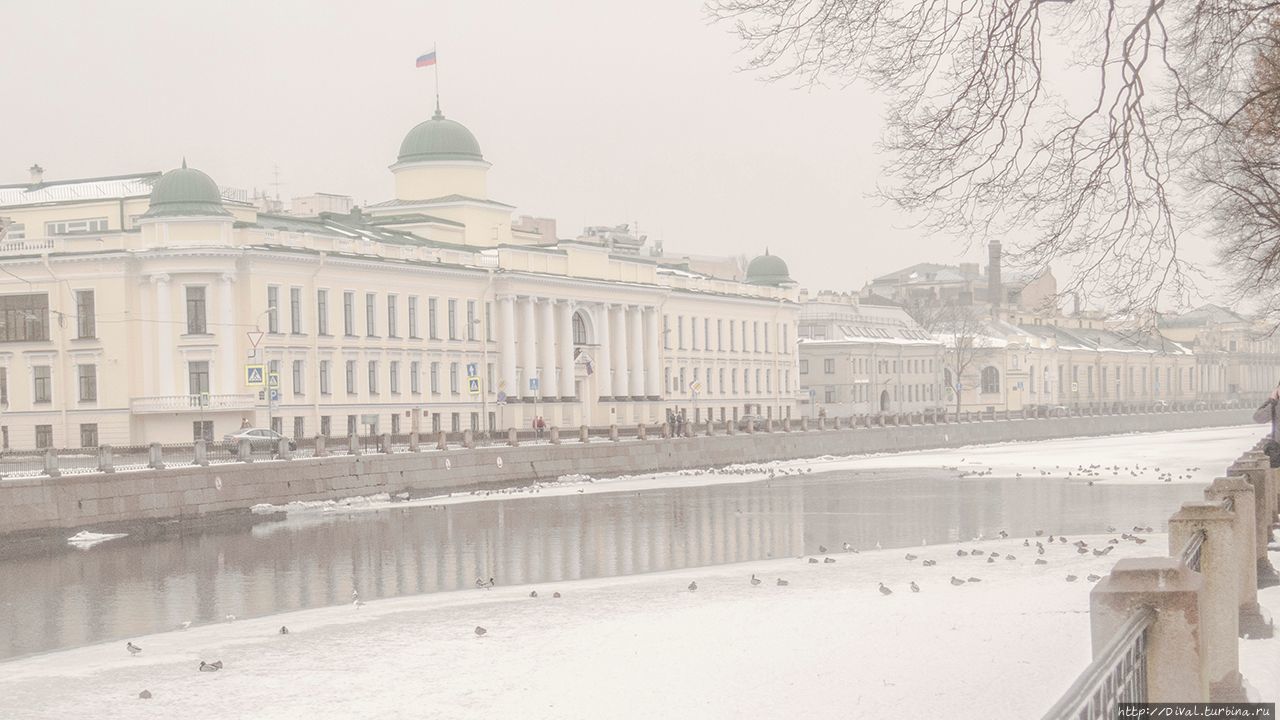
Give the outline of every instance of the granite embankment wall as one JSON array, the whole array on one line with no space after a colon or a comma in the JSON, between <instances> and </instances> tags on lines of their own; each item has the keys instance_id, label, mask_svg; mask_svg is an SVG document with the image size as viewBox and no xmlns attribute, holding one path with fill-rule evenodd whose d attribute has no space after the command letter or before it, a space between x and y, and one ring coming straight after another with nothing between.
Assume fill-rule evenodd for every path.
<instances>
[{"instance_id":1,"label":"granite embankment wall","mask_svg":"<svg viewBox=\"0 0 1280 720\"><path fill-rule=\"evenodd\" d=\"M559 445L547 444L299 459L0 481L0 536L171 519L183 519L245 509L256 503L282 504L294 500L320 500L381 493L433 494L480 486L521 485L576 472L601 477L770 460L934 448L973 444L1234 425L1250 422L1251 410L1224 410L1042 419L1023 419L903 426L704 436L685 438L579 443L572 434Z\"/></svg>"}]
</instances>

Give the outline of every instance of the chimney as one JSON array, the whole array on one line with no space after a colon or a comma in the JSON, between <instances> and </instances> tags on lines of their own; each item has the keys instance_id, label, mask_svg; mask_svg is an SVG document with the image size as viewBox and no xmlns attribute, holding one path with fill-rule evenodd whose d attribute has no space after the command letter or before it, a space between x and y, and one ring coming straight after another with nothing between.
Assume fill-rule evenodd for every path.
<instances>
[{"instance_id":1,"label":"chimney","mask_svg":"<svg viewBox=\"0 0 1280 720\"><path fill-rule=\"evenodd\" d=\"M43 168L38 164L34 164L29 168L30 176L30 184L34 186L42 184L43 180Z\"/></svg>"},{"instance_id":2,"label":"chimney","mask_svg":"<svg viewBox=\"0 0 1280 720\"><path fill-rule=\"evenodd\" d=\"M992 240L989 245L988 287L990 303L994 309L998 309L1002 304L1003 292L1001 276L1001 243L997 240Z\"/></svg>"}]
</instances>

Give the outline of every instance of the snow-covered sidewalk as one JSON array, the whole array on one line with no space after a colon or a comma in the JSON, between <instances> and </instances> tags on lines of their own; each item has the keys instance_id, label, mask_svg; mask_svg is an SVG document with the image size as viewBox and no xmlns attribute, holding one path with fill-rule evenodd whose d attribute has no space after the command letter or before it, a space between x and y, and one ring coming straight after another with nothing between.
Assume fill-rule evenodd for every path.
<instances>
[{"instance_id":1,"label":"snow-covered sidewalk","mask_svg":"<svg viewBox=\"0 0 1280 720\"><path fill-rule=\"evenodd\" d=\"M1106 573L1117 558L1164 554L1166 537L1152 534L1144 545L1122 540L1109 555L1079 554L1074 544L1046 543L1045 565L1036 565L1037 551L1017 537L856 554L839 552L839 537L825 541L834 552L794 558L619 578L457 592L298 612L132 639L144 652L131 658L122 641L28 658L0 665L0 717L255 717L725 718L802 716L894 717L908 708L915 717L1032 719L1050 705L1089 661L1088 575ZM199 661L222 660L226 669L216 673L197 672ZM1107 536L1077 538L1105 549ZM477 624L489 630L482 639L473 632ZM968 582L953 587L953 575ZM145 688L154 698L137 699Z\"/></svg>"}]
</instances>

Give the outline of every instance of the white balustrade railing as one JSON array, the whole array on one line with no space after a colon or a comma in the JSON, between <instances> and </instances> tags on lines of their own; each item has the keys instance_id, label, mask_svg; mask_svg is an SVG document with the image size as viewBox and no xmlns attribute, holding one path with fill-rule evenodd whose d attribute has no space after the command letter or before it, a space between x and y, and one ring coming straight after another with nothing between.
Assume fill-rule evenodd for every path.
<instances>
[{"instance_id":1,"label":"white balustrade railing","mask_svg":"<svg viewBox=\"0 0 1280 720\"><path fill-rule=\"evenodd\" d=\"M245 394L196 394L136 397L131 402L132 412L165 412L209 410L239 410L252 408L257 400L256 394L249 393Z\"/></svg>"}]
</instances>

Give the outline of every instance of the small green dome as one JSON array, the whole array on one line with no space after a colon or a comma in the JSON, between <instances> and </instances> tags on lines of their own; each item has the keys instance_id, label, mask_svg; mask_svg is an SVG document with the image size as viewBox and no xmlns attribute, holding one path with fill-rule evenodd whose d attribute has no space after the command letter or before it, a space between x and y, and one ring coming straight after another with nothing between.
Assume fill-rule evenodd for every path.
<instances>
[{"instance_id":1,"label":"small green dome","mask_svg":"<svg viewBox=\"0 0 1280 720\"><path fill-rule=\"evenodd\" d=\"M483 161L483 157L477 140L467 128L458 122L445 118L438 108L432 118L419 124L410 130L402 142L398 158L398 162L409 162L443 160L460 160Z\"/></svg>"},{"instance_id":2,"label":"small green dome","mask_svg":"<svg viewBox=\"0 0 1280 720\"><path fill-rule=\"evenodd\" d=\"M780 286L792 284L787 265L780 257L770 255L766 249L766 253L751 260L747 268L745 282L749 284L758 285Z\"/></svg>"},{"instance_id":3,"label":"small green dome","mask_svg":"<svg viewBox=\"0 0 1280 720\"><path fill-rule=\"evenodd\" d=\"M154 184L150 197L148 210L142 217L183 216L230 216L223 206L221 193L216 183L206 174L196 169L187 168L185 158L181 168L164 173Z\"/></svg>"}]
</instances>

